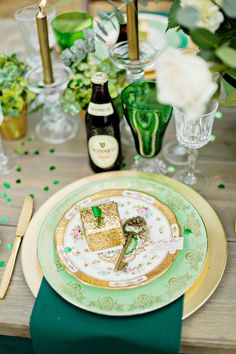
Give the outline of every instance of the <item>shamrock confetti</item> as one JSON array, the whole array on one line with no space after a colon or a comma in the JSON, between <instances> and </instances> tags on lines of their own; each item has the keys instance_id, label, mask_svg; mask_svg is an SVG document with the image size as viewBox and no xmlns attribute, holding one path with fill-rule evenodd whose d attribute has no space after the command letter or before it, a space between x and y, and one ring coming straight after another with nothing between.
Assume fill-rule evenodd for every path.
<instances>
[{"instance_id":1,"label":"shamrock confetti","mask_svg":"<svg viewBox=\"0 0 236 354\"><path fill-rule=\"evenodd\" d=\"M72 251L72 248L68 247L67 247L63 249L65 250L64 251L68 253Z\"/></svg>"},{"instance_id":2,"label":"shamrock confetti","mask_svg":"<svg viewBox=\"0 0 236 354\"><path fill-rule=\"evenodd\" d=\"M50 191L49 190L49 187L47 186L46 186L42 189L46 192Z\"/></svg>"},{"instance_id":3,"label":"shamrock confetti","mask_svg":"<svg viewBox=\"0 0 236 354\"><path fill-rule=\"evenodd\" d=\"M185 228L183 233L186 237L187 236L192 233L192 230L187 228L186 230Z\"/></svg>"},{"instance_id":4,"label":"shamrock confetti","mask_svg":"<svg viewBox=\"0 0 236 354\"><path fill-rule=\"evenodd\" d=\"M215 113L215 118L217 119L221 119L223 115L222 112L218 111Z\"/></svg>"},{"instance_id":5,"label":"shamrock confetti","mask_svg":"<svg viewBox=\"0 0 236 354\"><path fill-rule=\"evenodd\" d=\"M170 173L174 173L175 171L175 167L171 165L170 164L167 168L167 172Z\"/></svg>"},{"instance_id":6,"label":"shamrock confetti","mask_svg":"<svg viewBox=\"0 0 236 354\"><path fill-rule=\"evenodd\" d=\"M0 268L4 267L5 266L5 262L4 261L0 261Z\"/></svg>"},{"instance_id":7,"label":"shamrock confetti","mask_svg":"<svg viewBox=\"0 0 236 354\"><path fill-rule=\"evenodd\" d=\"M39 155L40 154L39 150L35 150L34 153L34 155Z\"/></svg>"},{"instance_id":8,"label":"shamrock confetti","mask_svg":"<svg viewBox=\"0 0 236 354\"><path fill-rule=\"evenodd\" d=\"M15 154L19 155L20 154L20 150L18 149L17 149L13 152L15 152Z\"/></svg>"},{"instance_id":9,"label":"shamrock confetti","mask_svg":"<svg viewBox=\"0 0 236 354\"><path fill-rule=\"evenodd\" d=\"M8 203L12 201L12 198L6 198L6 202L8 202Z\"/></svg>"},{"instance_id":10,"label":"shamrock confetti","mask_svg":"<svg viewBox=\"0 0 236 354\"><path fill-rule=\"evenodd\" d=\"M56 180L54 181L53 182L54 185L58 185L59 183L60 182Z\"/></svg>"},{"instance_id":11,"label":"shamrock confetti","mask_svg":"<svg viewBox=\"0 0 236 354\"><path fill-rule=\"evenodd\" d=\"M6 181L3 183L4 188L6 189L10 189L11 187L11 186L10 182Z\"/></svg>"},{"instance_id":12,"label":"shamrock confetti","mask_svg":"<svg viewBox=\"0 0 236 354\"><path fill-rule=\"evenodd\" d=\"M29 194L29 195L32 199L36 198L34 196L34 194Z\"/></svg>"},{"instance_id":13,"label":"shamrock confetti","mask_svg":"<svg viewBox=\"0 0 236 354\"><path fill-rule=\"evenodd\" d=\"M127 166L125 162L122 162L121 165L122 170L123 169Z\"/></svg>"},{"instance_id":14,"label":"shamrock confetti","mask_svg":"<svg viewBox=\"0 0 236 354\"><path fill-rule=\"evenodd\" d=\"M23 141L19 142L20 147L21 146L24 146L26 144L24 143L26 142Z\"/></svg>"},{"instance_id":15,"label":"shamrock confetti","mask_svg":"<svg viewBox=\"0 0 236 354\"><path fill-rule=\"evenodd\" d=\"M21 182L21 179L17 179L15 182L18 184L22 183Z\"/></svg>"},{"instance_id":16,"label":"shamrock confetti","mask_svg":"<svg viewBox=\"0 0 236 354\"><path fill-rule=\"evenodd\" d=\"M52 171L56 169L56 167L54 166L50 166L50 171Z\"/></svg>"},{"instance_id":17,"label":"shamrock confetti","mask_svg":"<svg viewBox=\"0 0 236 354\"><path fill-rule=\"evenodd\" d=\"M13 243L7 243L7 249L10 250L13 248Z\"/></svg>"},{"instance_id":18,"label":"shamrock confetti","mask_svg":"<svg viewBox=\"0 0 236 354\"><path fill-rule=\"evenodd\" d=\"M1 222L6 223L9 221L9 218L6 216L2 216L4 217L0 217L0 223L3 223Z\"/></svg>"},{"instance_id":19,"label":"shamrock confetti","mask_svg":"<svg viewBox=\"0 0 236 354\"><path fill-rule=\"evenodd\" d=\"M134 161L139 161L141 158L141 156L137 154L137 155L134 156Z\"/></svg>"},{"instance_id":20,"label":"shamrock confetti","mask_svg":"<svg viewBox=\"0 0 236 354\"><path fill-rule=\"evenodd\" d=\"M17 169L16 167L16 172L21 172L22 170L22 168L18 167Z\"/></svg>"},{"instance_id":21,"label":"shamrock confetti","mask_svg":"<svg viewBox=\"0 0 236 354\"><path fill-rule=\"evenodd\" d=\"M212 134L210 137L210 141L213 142L216 140L216 136Z\"/></svg>"},{"instance_id":22,"label":"shamrock confetti","mask_svg":"<svg viewBox=\"0 0 236 354\"><path fill-rule=\"evenodd\" d=\"M1 194L1 198L6 198L7 197L7 193L6 192L2 192Z\"/></svg>"},{"instance_id":23,"label":"shamrock confetti","mask_svg":"<svg viewBox=\"0 0 236 354\"><path fill-rule=\"evenodd\" d=\"M223 184L219 184L218 187L218 189L225 189L225 185Z\"/></svg>"},{"instance_id":24,"label":"shamrock confetti","mask_svg":"<svg viewBox=\"0 0 236 354\"><path fill-rule=\"evenodd\" d=\"M28 141L32 142L32 141L36 140L36 137L32 135L28 137Z\"/></svg>"},{"instance_id":25,"label":"shamrock confetti","mask_svg":"<svg viewBox=\"0 0 236 354\"><path fill-rule=\"evenodd\" d=\"M49 153L54 153L55 151L55 149L54 148L50 148L49 151Z\"/></svg>"},{"instance_id":26,"label":"shamrock confetti","mask_svg":"<svg viewBox=\"0 0 236 354\"><path fill-rule=\"evenodd\" d=\"M26 149L24 152L24 155L28 155L29 153L28 149L27 151Z\"/></svg>"}]
</instances>

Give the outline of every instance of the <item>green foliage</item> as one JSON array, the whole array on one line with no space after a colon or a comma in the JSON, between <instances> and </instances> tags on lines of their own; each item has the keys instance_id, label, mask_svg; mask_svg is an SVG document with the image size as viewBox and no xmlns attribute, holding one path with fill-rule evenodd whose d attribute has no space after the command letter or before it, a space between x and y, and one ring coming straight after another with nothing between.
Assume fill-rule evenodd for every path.
<instances>
[{"instance_id":1,"label":"green foliage","mask_svg":"<svg viewBox=\"0 0 236 354\"><path fill-rule=\"evenodd\" d=\"M22 110L25 103L31 104L35 98L35 94L28 90L28 82L24 77L26 70L25 64L20 61L15 54L9 56L7 55L0 55L0 101L2 109L4 115L8 116L17 117Z\"/></svg>"},{"instance_id":2,"label":"green foliage","mask_svg":"<svg viewBox=\"0 0 236 354\"><path fill-rule=\"evenodd\" d=\"M236 68L236 50L227 46L222 46L216 50L216 54L219 59L221 59L222 62L228 66L232 68Z\"/></svg>"},{"instance_id":3,"label":"green foliage","mask_svg":"<svg viewBox=\"0 0 236 354\"><path fill-rule=\"evenodd\" d=\"M211 32L206 29L202 28L195 28L190 30L190 35L192 39L201 49L210 50L215 48L219 45L220 41L218 35Z\"/></svg>"},{"instance_id":4,"label":"green foliage","mask_svg":"<svg viewBox=\"0 0 236 354\"><path fill-rule=\"evenodd\" d=\"M119 98L119 95L122 89L127 85L126 80L126 74L124 70L119 69L112 64L109 59L106 59L99 64L95 64L89 61L85 62L75 62L71 67L74 72L74 74L69 83L64 93L62 98L62 102L63 110L67 113L73 115L77 115L81 109L86 109L89 102L91 98L92 91L91 76L98 71L106 72L109 78L109 91L112 98L115 99Z\"/></svg>"},{"instance_id":5,"label":"green foliage","mask_svg":"<svg viewBox=\"0 0 236 354\"><path fill-rule=\"evenodd\" d=\"M174 0L173 4L170 10L168 18L168 25L167 30L172 28L179 27L179 23L177 21L177 13L180 9L181 8L180 4L180 0Z\"/></svg>"}]
</instances>

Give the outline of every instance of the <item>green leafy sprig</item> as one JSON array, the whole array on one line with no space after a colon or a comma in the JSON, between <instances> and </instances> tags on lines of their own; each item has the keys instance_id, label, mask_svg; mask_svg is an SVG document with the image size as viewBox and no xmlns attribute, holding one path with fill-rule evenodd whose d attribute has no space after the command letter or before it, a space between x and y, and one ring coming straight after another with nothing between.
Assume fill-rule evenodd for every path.
<instances>
[{"instance_id":1,"label":"green leafy sprig","mask_svg":"<svg viewBox=\"0 0 236 354\"><path fill-rule=\"evenodd\" d=\"M30 105L35 99L35 94L31 92L28 88L28 81L24 77L26 70L26 65L17 58L16 54L8 55L0 55L0 101L3 113L5 116L18 117L23 108L26 103Z\"/></svg>"}]
</instances>

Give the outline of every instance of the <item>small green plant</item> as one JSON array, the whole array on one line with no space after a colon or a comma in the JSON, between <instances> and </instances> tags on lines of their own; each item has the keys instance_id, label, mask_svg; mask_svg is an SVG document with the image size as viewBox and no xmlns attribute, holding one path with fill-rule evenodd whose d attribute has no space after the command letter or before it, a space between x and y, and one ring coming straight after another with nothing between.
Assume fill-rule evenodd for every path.
<instances>
[{"instance_id":1,"label":"small green plant","mask_svg":"<svg viewBox=\"0 0 236 354\"><path fill-rule=\"evenodd\" d=\"M32 103L35 98L35 94L31 92L28 88L28 82L24 77L26 70L26 65L19 60L15 54L11 55L0 55L0 101L3 113L5 116L18 117L23 108L26 102L28 104Z\"/></svg>"},{"instance_id":2,"label":"small green plant","mask_svg":"<svg viewBox=\"0 0 236 354\"><path fill-rule=\"evenodd\" d=\"M74 73L64 93L62 98L62 102L63 110L67 113L73 115L77 115L82 109L86 109L91 98L92 91L91 76L98 71L102 71L108 74L109 80L109 91L112 98L117 101L119 100L119 95L122 89L127 85L126 80L126 72L116 67L111 63L109 59L106 59L97 65L88 60L85 62L76 61L71 67Z\"/></svg>"}]
</instances>

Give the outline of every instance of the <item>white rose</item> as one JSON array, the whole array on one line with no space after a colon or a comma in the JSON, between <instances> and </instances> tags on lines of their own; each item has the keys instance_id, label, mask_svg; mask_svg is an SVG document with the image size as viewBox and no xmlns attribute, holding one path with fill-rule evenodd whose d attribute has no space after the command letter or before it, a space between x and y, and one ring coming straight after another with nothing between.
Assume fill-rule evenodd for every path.
<instances>
[{"instance_id":1,"label":"white rose","mask_svg":"<svg viewBox=\"0 0 236 354\"><path fill-rule=\"evenodd\" d=\"M209 71L207 63L201 57L185 54L177 49L172 49L172 48L165 51L159 58L157 70L157 78L158 100L163 103L172 105L184 110L187 120L194 120L200 118L204 112L207 104L210 100L217 89L217 85L213 80L211 72Z\"/></svg>"},{"instance_id":2,"label":"white rose","mask_svg":"<svg viewBox=\"0 0 236 354\"><path fill-rule=\"evenodd\" d=\"M199 19L197 23L196 22L196 26L201 28L205 28L214 33L219 27L222 22L224 21L224 17L218 6L214 4L211 0L181 0L181 6L184 7L188 6L193 7L198 10L199 14Z\"/></svg>"}]
</instances>

